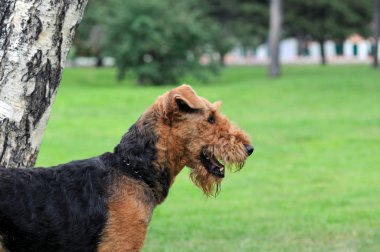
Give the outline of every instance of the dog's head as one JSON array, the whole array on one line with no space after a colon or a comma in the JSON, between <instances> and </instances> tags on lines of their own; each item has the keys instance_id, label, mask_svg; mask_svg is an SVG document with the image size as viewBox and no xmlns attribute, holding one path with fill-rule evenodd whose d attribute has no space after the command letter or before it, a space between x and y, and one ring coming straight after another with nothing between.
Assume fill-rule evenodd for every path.
<instances>
[{"instance_id":1,"label":"dog's head","mask_svg":"<svg viewBox=\"0 0 380 252\"><path fill-rule=\"evenodd\" d=\"M174 162L171 173L174 177L180 170L185 165L191 168L190 176L194 183L203 190L206 195L216 195L220 188L220 184L225 175L225 169L238 170L242 168L247 157L252 154L253 148L246 133L231 123L225 116L220 113L221 102L210 103L208 100L197 95L193 89L187 85L183 85L168 92L161 96L153 107L161 120L158 126L159 141L158 146L161 154L159 158L169 160Z\"/></svg>"}]
</instances>

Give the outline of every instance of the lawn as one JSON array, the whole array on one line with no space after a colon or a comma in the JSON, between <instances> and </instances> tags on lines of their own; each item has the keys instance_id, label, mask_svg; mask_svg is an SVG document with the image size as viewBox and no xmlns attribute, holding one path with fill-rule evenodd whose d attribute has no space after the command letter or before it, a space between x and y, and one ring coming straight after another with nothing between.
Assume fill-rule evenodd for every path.
<instances>
[{"instance_id":1,"label":"lawn","mask_svg":"<svg viewBox=\"0 0 380 252\"><path fill-rule=\"evenodd\" d=\"M367 66L285 66L283 77L275 80L267 79L264 67L236 67L226 69L223 74L204 85L189 80L198 93L212 101L223 100L222 111L252 136L255 152L239 173L227 174L218 198L207 198L188 180L188 170L184 170L175 182L165 203L156 208L149 230L144 251L192 251L196 252L225 251L287 251L291 252L302 251L380 251L380 71L375 71ZM156 87L139 87L130 80L118 84L114 79L114 69L66 69L43 141L38 161L38 166L47 166L97 155L112 150L127 129L154 99L172 86Z\"/></svg>"}]
</instances>

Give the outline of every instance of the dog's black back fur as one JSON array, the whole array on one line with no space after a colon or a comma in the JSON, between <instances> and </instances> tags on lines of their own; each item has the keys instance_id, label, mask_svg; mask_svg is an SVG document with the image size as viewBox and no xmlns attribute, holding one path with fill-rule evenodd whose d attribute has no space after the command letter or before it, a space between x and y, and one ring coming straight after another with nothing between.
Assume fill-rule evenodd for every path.
<instances>
[{"instance_id":1,"label":"dog's black back fur","mask_svg":"<svg viewBox=\"0 0 380 252\"><path fill-rule=\"evenodd\" d=\"M110 178L110 173L97 158L76 161L48 169L41 168L29 169L0 169L0 234L4 240L5 246L11 251L95 251L99 240L99 236L105 225L107 214L106 193Z\"/></svg>"}]
</instances>

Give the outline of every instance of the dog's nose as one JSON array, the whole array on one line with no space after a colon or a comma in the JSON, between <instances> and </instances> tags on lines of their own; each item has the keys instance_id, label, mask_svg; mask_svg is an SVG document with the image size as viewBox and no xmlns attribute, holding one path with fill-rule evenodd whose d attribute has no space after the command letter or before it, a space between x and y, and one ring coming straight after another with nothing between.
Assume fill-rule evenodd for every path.
<instances>
[{"instance_id":1,"label":"dog's nose","mask_svg":"<svg viewBox=\"0 0 380 252\"><path fill-rule=\"evenodd\" d=\"M246 150L249 156L253 153L254 150L253 146L249 145L245 145Z\"/></svg>"}]
</instances>

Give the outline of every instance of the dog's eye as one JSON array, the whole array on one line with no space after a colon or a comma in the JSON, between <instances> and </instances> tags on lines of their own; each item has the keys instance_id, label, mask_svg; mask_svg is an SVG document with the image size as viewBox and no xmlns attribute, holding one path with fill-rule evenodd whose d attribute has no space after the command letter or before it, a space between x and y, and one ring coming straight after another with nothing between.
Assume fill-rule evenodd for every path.
<instances>
[{"instance_id":1,"label":"dog's eye","mask_svg":"<svg viewBox=\"0 0 380 252\"><path fill-rule=\"evenodd\" d=\"M214 114L212 114L208 117L207 121L211 124L215 124L216 122L216 120Z\"/></svg>"}]
</instances>

